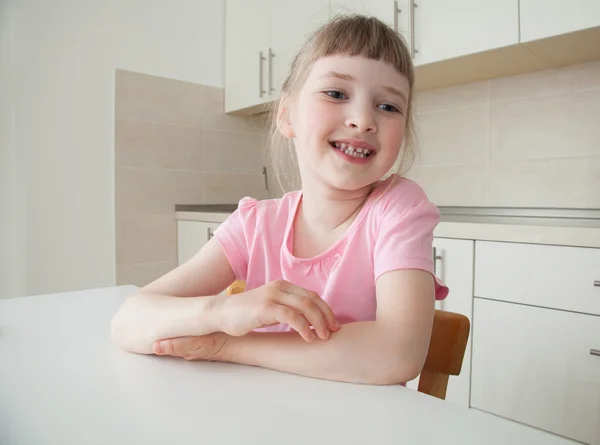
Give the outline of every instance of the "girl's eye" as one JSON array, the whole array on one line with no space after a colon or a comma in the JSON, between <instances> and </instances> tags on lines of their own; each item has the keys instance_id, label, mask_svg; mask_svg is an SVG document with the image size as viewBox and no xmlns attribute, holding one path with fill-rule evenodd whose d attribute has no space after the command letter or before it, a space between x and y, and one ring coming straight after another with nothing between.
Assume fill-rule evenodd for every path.
<instances>
[{"instance_id":1,"label":"girl's eye","mask_svg":"<svg viewBox=\"0 0 600 445\"><path fill-rule=\"evenodd\" d=\"M378 107L384 111L394 113L400 113L400 110L394 106L389 104L382 104L378 106Z\"/></svg>"},{"instance_id":2,"label":"girl's eye","mask_svg":"<svg viewBox=\"0 0 600 445\"><path fill-rule=\"evenodd\" d=\"M329 96L334 99L340 100L345 98L346 97L345 94L339 91L325 91L325 94Z\"/></svg>"}]
</instances>

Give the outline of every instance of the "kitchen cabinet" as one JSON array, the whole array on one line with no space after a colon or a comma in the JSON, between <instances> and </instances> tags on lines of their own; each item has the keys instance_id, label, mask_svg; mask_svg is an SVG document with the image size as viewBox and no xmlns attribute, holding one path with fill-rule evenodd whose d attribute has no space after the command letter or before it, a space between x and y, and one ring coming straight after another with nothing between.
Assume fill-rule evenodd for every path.
<instances>
[{"instance_id":1,"label":"kitchen cabinet","mask_svg":"<svg viewBox=\"0 0 600 445\"><path fill-rule=\"evenodd\" d=\"M435 238L433 242L435 263L435 275L443 281L450 289L448 297L444 300L436 302L436 308L465 315L472 323L472 316L474 245L474 240L463 240ZM470 397L469 391L470 379L470 359L471 339L469 338L466 349L460 376L450 376L449 379L445 401L464 407L468 409ZM418 378L407 383L407 387L415 390L418 386Z\"/></svg>"},{"instance_id":2,"label":"kitchen cabinet","mask_svg":"<svg viewBox=\"0 0 600 445\"><path fill-rule=\"evenodd\" d=\"M428 0L420 1L402 0L398 1L378 0L373 2L362 0L331 0L331 13L342 12L356 12L375 16L397 30L406 40L409 47L412 51L415 65L421 65L516 44L519 42L518 0L458 0L450 2L446 0Z\"/></svg>"},{"instance_id":3,"label":"kitchen cabinet","mask_svg":"<svg viewBox=\"0 0 600 445\"><path fill-rule=\"evenodd\" d=\"M436 274L450 289L448 297L439 302L438 309L457 313L467 316L472 324L473 276L474 252L474 241L437 238L433 241ZM470 395L471 338L470 334L466 348L461 371L459 376L450 376L446 396L446 401L465 407L469 407Z\"/></svg>"},{"instance_id":4,"label":"kitchen cabinet","mask_svg":"<svg viewBox=\"0 0 600 445\"><path fill-rule=\"evenodd\" d=\"M302 44L308 36L329 19L329 0L272 0L270 4L270 31L271 41L270 45L271 51L270 55L272 63L270 67L272 71L270 84L267 88L272 96L278 97L281 91L281 86L287 75L294 57Z\"/></svg>"},{"instance_id":5,"label":"kitchen cabinet","mask_svg":"<svg viewBox=\"0 0 600 445\"><path fill-rule=\"evenodd\" d=\"M422 65L517 44L519 40L519 13L518 0L456 0L452 1L442 0L417 0L414 10L414 25L415 65Z\"/></svg>"},{"instance_id":6,"label":"kitchen cabinet","mask_svg":"<svg viewBox=\"0 0 600 445\"><path fill-rule=\"evenodd\" d=\"M600 249L593 248L496 242L476 241L476 265L475 296L557 309L600 315L600 287L595 285L600 278Z\"/></svg>"},{"instance_id":7,"label":"kitchen cabinet","mask_svg":"<svg viewBox=\"0 0 600 445\"><path fill-rule=\"evenodd\" d=\"M563 0L520 0L521 42L527 42L586 29L600 26L600 0L574 0L567 2Z\"/></svg>"},{"instance_id":8,"label":"kitchen cabinet","mask_svg":"<svg viewBox=\"0 0 600 445\"><path fill-rule=\"evenodd\" d=\"M228 112L266 103L273 98L267 92L268 83L269 63L269 10L270 0L226 0L225 50L225 111Z\"/></svg>"},{"instance_id":9,"label":"kitchen cabinet","mask_svg":"<svg viewBox=\"0 0 600 445\"><path fill-rule=\"evenodd\" d=\"M599 445L597 426L600 422L600 356L593 355L595 350L600 349L600 317L596 316L483 299L475 298L472 367L471 406L476 408L589 444Z\"/></svg>"},{"instance_id":10,"label":"kitchen cabinet","mask_svg":"<svg viewBox=\"0 0 600 445\"><path fill-rule=\"evenodd\" d=\"M294 55L310 32L329 19L329 0L309 0L302 2L287 0L226 0L225 61L225 112L233 112L260 107L279 98L280 88Z\"/></svg>"},{"instance_id":11,"label":"kitchen cabinet","mask_svg":"<svg viewBox=\"0 0 600 445\"><path fill-rule=\"evenodd\" d=\"M213 236L220 223L214 222L191 221L183 220L177 220L178 265L183 264L194 256Z\"/></svg>"},{"instance_id":12,"label":"kitchen cabinet","mask_svg":"<svg viewBox=\"0 0 600 445\"><path fill-rule=\"evenodd\" d=\"M370 1L366 0L330 0L330 12L331 16L338 14L349 14L354 13L367 15L376 17L401 34L405 39L409 39L409 30L410 0L374 0Z\"/></svg>"}]
</instances>

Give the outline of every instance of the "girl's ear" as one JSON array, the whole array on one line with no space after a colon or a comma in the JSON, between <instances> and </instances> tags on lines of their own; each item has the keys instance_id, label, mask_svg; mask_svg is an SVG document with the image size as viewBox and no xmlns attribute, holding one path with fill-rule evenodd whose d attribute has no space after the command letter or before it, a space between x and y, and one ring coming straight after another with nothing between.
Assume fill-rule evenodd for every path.
<instances>
[{"instance_id":1,"label":"girl's ear","mask_svg":"<svg viewBox=\"0 0 600 445\"><path fill-rule=\"evenodd\" d=\"M295 137L295 134L291 120L291 97L287 94L283 93L279 102L276 120L277 128L285 138L291 139Z\"/></svg>"}]
</instances>

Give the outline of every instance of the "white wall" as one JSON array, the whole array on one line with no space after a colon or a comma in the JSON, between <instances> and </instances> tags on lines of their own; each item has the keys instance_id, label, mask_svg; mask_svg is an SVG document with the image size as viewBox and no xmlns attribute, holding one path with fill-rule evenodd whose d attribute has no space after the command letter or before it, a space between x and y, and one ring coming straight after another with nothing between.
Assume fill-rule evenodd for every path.
<instances>
[{"instance_id":1,"label":"white wall","mask_svg":"<svg viewBox=\"0 0 600 445\"><path fill-rule=\"evenodd\" d=\"M14 102L12 96L13 73L11 68L12 46L13 42L12 33L12 16L6 2L2 1L0 5L0 297L13 293L17 286L16 279L16 270L13 254L13 230L17 227L14 223L15 217L13 210L13 196L15 191L14 168L13 158L14 154Z\"/></svg>"},{"instance_id":2,"label":"white wall","mask_svg":"<svg viewBox=\"0 0 600 445\"><path fill-rule=\"evenodd\" d=\"M13 283L7 295L29 295L115 285L114 150L114 70L120 68L223 88L224 42L224 0L74 0L61 2L4 0L1 11L14 18L14 92L15 122L14 127L16 179L9 185L2 184L4 198L13 192L18 199L15 214L11 221L12 230L23 231L16 248L23 256L18 272L24 273L22 285Z\"/></svg>"}]
</instances>

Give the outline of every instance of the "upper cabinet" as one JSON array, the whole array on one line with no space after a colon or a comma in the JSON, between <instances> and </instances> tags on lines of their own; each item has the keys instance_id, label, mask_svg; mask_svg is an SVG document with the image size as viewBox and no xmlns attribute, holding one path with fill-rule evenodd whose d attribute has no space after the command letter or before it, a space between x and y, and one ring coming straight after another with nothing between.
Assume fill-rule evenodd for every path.
<instances>
[{"instance_id":1,"label":"upper cabinet","mask_svg":"<svg viewBox=\"0 0 600 445\"><path fill-rule=\"evenodd\" d=\"M286 77L294 57L306 38L329 19L329 0L305 0L301 1L281 0L272 0L270 8L270 24L272 68L272 92L278 95L280 93L282 84Z\"/></svg>"},{"instance_id":2,"label":"upper cabinet","mask_svg":"<svg viewBox=\"0 0 600 445\"><path fill-rule=\"evenodd\" d=\"M269 45L269 0L226 0L225 64L225 112L243 109L265 103L273 98L268 95Z\"/></svg>"},{"instance_id":3,"label":"upper cabinet","mask_svg":"<svg viewBox=\"0 0 600 445\"><path fill-rule=\"evenodd\" d=\"M249 114L262 111L279 97L281 87L295 54L310 33L332 16L342 13L358 13L377 17L404 37L414 60L417 90L437 88L600 59L600 4L600 0L475 0L256 0L226 0L225 73L225 111Z\"/></svg>"},{"instance_id":4,"label":"upper cabinet","mask_svg":"<svg viewBox=\"0 0 600 445\"><path fill-rule=\"evenodd\" d=\"M517 0L456 0L452 1L442 0L416 0L413 6L412 19L408 25L415 37L410 41L414 47L415 53L415 65L422 65L517 44L519 40L519 6Z\"/></svg>"},{"instance_id":5,"label":"upper cabinet","mask_svg":"<svg viewBox=\"0 0 600 445\"><path fill-rule=\"evenodd\" d=\"M355 13L374 16L398 31L402 32L407 30L405 24L400 25L398 21L403 10L405 11L401 21L408 23L408 19L404 20L407 15L409 0L401 0L397 1L389 0L330 0L330 12L332 16L339 14Z\"/></svg>"},{"instance_id":6,"label":"upper cabinet","mask_svg":"<svg viewBox=\"0 0 600 445\"><path fill-rule=\"evenodd\" d=\"M230 112L250 109L275 100L279 95L281 86L296 52L309 33L329 19L329 0L307 0L302 2L287 0L227 0L226 5L225 70L225 111Z\"/></svg>"},{"instance_id":7,"label":"upper cabinet","mask_svg":"<svg viewBox=\"0 0 600 445\"><path fill-rule=\"evenodd\" d=\"M572 0L568 2L563 0L520 0L521 43L586 29L600 26L600 0Z\"/></svg>"}]
</instances>

